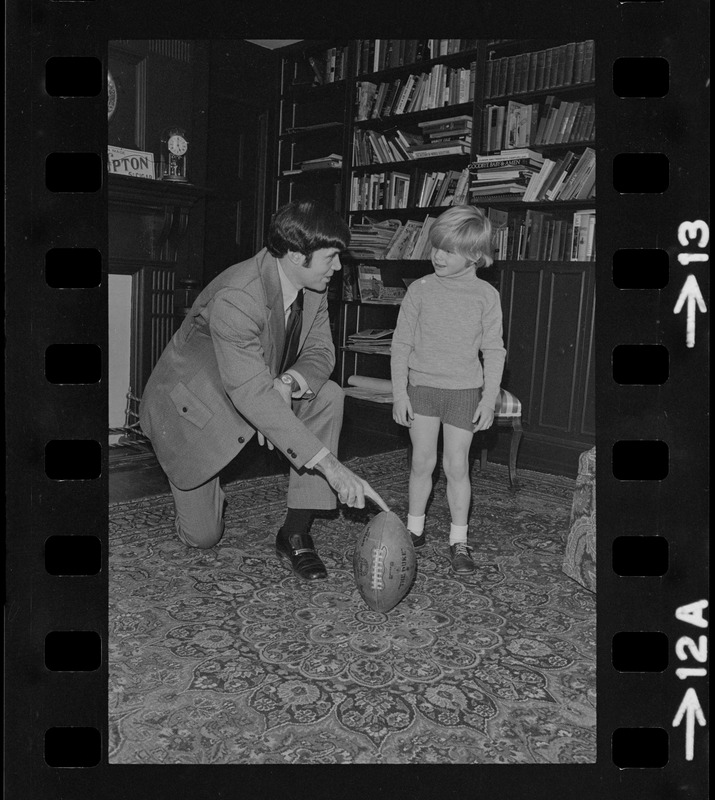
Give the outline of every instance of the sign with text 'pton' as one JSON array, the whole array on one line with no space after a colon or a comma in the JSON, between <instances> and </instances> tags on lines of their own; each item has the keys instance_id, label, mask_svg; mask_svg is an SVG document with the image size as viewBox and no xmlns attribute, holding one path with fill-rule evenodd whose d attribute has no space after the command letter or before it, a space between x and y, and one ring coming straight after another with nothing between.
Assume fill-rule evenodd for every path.
<instances>
[{"instance_id":1,"label":"sign with text 'pton'","mask_svg":"<svg viewBox=\"0 0 715 800\"><path fill-rule=\"evenodd\" d=\"M108 146L108 170L110 173L128 176L155 179L155 174L154 157L153 153L139 151L113 146Z\"/></svg>"}]
</instances>

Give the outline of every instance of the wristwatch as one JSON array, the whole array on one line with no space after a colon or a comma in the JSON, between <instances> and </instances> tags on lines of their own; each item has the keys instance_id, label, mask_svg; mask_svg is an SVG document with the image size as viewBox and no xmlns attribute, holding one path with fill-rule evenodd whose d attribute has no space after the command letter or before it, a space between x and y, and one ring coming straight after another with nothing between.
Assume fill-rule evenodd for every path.
<instances>
[{"instance_id":1,"label":"wristwatch","mask_svg":"<svg viewBox=\"0 0 715 800\"><path fill-rule=\"evenodd\" d=\"M291 386L291 393L297 392L300 386L293 376L287 373L283 373L280 377L280 380L285 384Z\"/></svg>"}]
</instances>

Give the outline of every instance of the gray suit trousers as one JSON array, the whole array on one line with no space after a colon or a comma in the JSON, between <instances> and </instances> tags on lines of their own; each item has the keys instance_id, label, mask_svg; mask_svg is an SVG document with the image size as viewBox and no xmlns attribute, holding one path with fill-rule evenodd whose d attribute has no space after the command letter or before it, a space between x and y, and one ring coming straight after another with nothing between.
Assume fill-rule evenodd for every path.
<instances>
[{"instance_id":1,"label":"gray suit trousers","mask_svg":"<svg viewBox=\"0 0 715 800\"><path fill-rule=\"evenodd\" d=\"M189 547L212 548L220 539L224 531L223 510L225 495L220 486L218 475L198 487L190 490L182 490L170 483L176 510L175 524L178 536ZM334 382L328 380L312 400L300 399L293 401L292 408L296 416L310 431L314 433L331 453L337 454L340 432L342 427L344 395L342 389ZM331 510L337 506L336 495L320 472L307 470L297 471L291 468L287 498L287 507L301 509Z\"/></svg>"}]
</instances>

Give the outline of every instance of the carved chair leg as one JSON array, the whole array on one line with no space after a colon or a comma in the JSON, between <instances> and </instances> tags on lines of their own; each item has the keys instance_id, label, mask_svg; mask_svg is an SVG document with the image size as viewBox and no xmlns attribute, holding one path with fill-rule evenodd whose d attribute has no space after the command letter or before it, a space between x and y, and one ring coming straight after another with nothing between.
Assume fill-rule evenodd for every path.
<instances>
[{"instance_id":1,"label":"carved chair leg","mask_svg":"<svg viewBox=\"0 0 715 800\"><path fill-rule=\"evenodd\" d=\"M521 438L522 438L523 430L520 418L515 418L512 426L513 430L510 447L509 462L509 477L511 486L514 487L518 485L516 469L518 450Z\"/></svg>"}]
</instances>

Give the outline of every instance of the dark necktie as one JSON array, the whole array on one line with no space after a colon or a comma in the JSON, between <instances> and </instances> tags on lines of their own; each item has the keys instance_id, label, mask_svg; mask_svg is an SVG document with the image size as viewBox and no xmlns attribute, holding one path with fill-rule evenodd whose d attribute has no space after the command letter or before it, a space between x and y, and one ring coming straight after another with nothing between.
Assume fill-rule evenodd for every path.
<instances>
[{"instance_id":1,"label":"dark necktie","mask_svg":"<svg viewBox=\"0 0 715 800\"><path fill-rule=\"evenodd\" d=\"M302 325L303 303L303 291L299 291L298 295L291 305L290 310L286 324L286 330L285 339L279 374L283 372L294 364L297 355Z\"/></svg>"}]
</instances>

